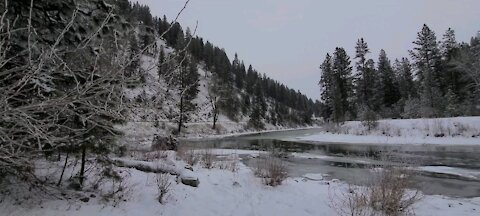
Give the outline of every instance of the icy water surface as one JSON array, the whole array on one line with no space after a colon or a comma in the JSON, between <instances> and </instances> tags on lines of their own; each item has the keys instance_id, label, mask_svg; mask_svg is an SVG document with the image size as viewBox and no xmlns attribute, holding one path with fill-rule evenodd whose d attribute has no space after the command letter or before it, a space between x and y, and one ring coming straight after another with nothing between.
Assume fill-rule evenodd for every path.
<instances>
[{"instance_id":1,"label":"icy water surface","mask_svg":"<svg viewBox=\"0 0 480 216\"><path fill-rule=\"evenodd\" d=\"M302 153L297 157L291 157L283 159L289 168L289 175L293 177L300 177L309 173L318 173L327 174L329 179L339 179L350 183L362 185L366 183L371 175L371 164L379 164L386 163L378 158L384 152L390 152L393 156L393 163L400 161L415 164L415 179L418 188L426 194L433 195L445 195L455 197L480 197L480 147L470 146L459 146L454 144L446 146L432 145L381 145L308 142L295 139L297 137L318 133L322 129L307 129L281 132L275 132L218 139L190 141L183 141L182 144L197 148L209 148L255 150L268 151L274 149L292 153ZM254 166L257 159L242 155L244 162L249 166Z\"/></svg>"}]
</instances>

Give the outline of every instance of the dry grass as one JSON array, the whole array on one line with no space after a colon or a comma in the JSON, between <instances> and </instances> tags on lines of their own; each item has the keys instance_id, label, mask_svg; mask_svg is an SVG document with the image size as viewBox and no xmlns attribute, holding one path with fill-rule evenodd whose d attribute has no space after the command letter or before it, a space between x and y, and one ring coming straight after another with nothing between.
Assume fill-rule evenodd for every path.
<instances>
[{"instance_id":1,"label":"dry grass","mask_svg":"<svg viewBox=\"0 0 480 216\"><path fill-rule=\"evenodd\" d=\"M270 156L266 156L264 160L257 161L257 166L255 167L254 174L259 177L262 178L263 183L266 185L273 186L277 186L282 184L283 180L285 180L286 179L288 175L287 168L283 162L278 158Z\"/></svg>"},{"instance_id":2,"label":"dry grass","mask_svg":"<svg viewBox=\"0 0 480 216\"><path fill-rule=\"evenodd\" d=\"M191 166L192 166L196 165L199 161L200 157L199 156L194 150L194 149L184 146L180 145L177 150L176 155L176 159L178 160L182 160L184 161Z\"/></svg>"},{"instance_id":3,"label":"dry grass","mask_svg":"<svg viewBox=\"0 0 480 216\"><path fill-rule=\"evenodd\" d=\"M170 191L171 189L171 181L170 176L171 175L162 173L163 174L157 174L156 177L156 183L158 191L158 201L162 204L164 204L166 197Z\"/></svg>"},{"instance_id":4,"label":"dry grass","mask_svg":"<svg viewBox=\"0 0 480 216\"><path fill-rule=\"evenodd\" d=\"M216 165L217 165L219 169L228 170L235 173L236 172L238 171L239 167L238 168L238 163L239 159L237 155L236 154L230 156L224 160L222 160L216 161Z\"/></svg>"},{"instance_id":5,"label":"dry grass","mask_svg":"<svg viewBox=\"0 0 480 216\"><path fill-rule=\"evenodd\" d=\"M210 169L214 167L215 157L214 153L213 155L213 150L208 148L209 149L206 149L202 150L201 155L202 160L204 168Z\"/></svg>"}]
</instances>

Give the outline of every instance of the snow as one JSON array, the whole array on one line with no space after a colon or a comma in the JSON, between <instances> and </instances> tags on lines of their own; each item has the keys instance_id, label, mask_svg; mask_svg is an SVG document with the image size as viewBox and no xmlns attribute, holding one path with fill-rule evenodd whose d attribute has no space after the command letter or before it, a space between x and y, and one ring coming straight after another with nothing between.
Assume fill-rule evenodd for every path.
<instances>
[{"instance_id":1,"label":"snow","mask_svg":"<svg viewBox=\"0 0 480 216\"><path fill-rule=\"evenodd\" d=\"M446 174L458 176L475 180L480 180L480 171L476 170L460 168L455 167L439 166L422 166L424 167L419 167L418 170L435 173Z\"/></svg>"},{"instance_id":2,"label":"snow","mask_svg":"<svg viewBox=\"0 0 480 216\"><path fill-rule=\"evenodd\" d=\"M157 169L168 169L184 178L198 178L201 183L197 188L175 182L175 176L171 176L172 188L163 205L157 201L157 186L155 180L157 174L144 172L133 168L117 168L130 176L126 180L128 196L117 205L103 201L100 197L91 197L89 201L48 199L40 202L26 202L21 205L15 205L9 200L0 200L0 212L4 215L45 216L67 215L71 216L108 215L194 215L198 216L233 215L336 215L335 210L330 207L332 191L347 191L347 185L339 180L326 180L324 173L308 173L301 177L289 177L278 187L265 186L259 178L255 177L252 169L239 161L237 171L233 172L225 169L206 169L199 165L194 166L192 171L185 169L185 162L173 160L163 161L137 161L130 158L115 158L125 164L131 166L141 165ZM378 129L369 133L358 121L348 122L341 128L338 134L324 133L300 137L295 139L308 141L385 144L451 144L474 145L480 144L479 138L474 136L480 136L480 117L465 117L460 118L400 120L381 120ZM126 124L116 126L126 135L118 142L132 149L142 150L150 149L151 141L155 134L168 134L174 125L167 116L171 109L175 109L176 94L167 93L167 85L158 75L156 70L157 60L156 56L143 56L141 60L143 70L146 72L146 84L138 87L124 90L127 98L133 100L143 93L147 102L133 107ZM193 117L193 122L188 124L184 136L190 138L236 136L259 132L245 130L249 117L241 116L239 122L230 121L225 115L219 115L218 130L211 129L211 119L207 101L208 91L208 78L204 75L210 73L200 67L199 95L194 101L201 107ZM450 215L480 215L480 197L471 199L452 198L441 196L425 196L414 208L418 215L433 215L437 216ZM442 173L462 176L470 178L479 178L479 173L471 170L446 167L419 167L421 171ZM261 151L217 149L212 149L212 153L221 157L231 157L240 160L238 155L250 155L254 157L266 153ZM292 153L293 157L338 160L336 157L299 153ZM266 124L266 131L276 131L287 128ZM174 51L170 48L166 47L166 54ZM158 40L157 45L165 45L164 41ZM433 136L442 134L446 137L437 138ZM155 126L155 120L161 123Z\"/></svg>"},{"instance_id":3,"label":"snow","mask_svg":"<svg viewBox=\"0 0 480 216\"><path fill-rule=\"evenodd\" d=\"M358 121L347 122L338 129L336 129L337 133L325 132L317 134L299 137L295 138L298 140L321 142L346 143L369 144L409 144L418 145L427 144L450 145L480 145L480 117L459 117L455 118L421 119L385 120L379 121L379 125L375 130L369 131Z\"/></svg>"},{"instance_id":4,"label":"snow","mask_svg":"<svg viewBox=\"0 0 480 216\"><path fill-rule=\"evenodd\" d=\"M335 211L330 206L332 193L337 191L346 190L346 185L338 181L325 181L322 174L315 173L307 174L303 177L289 178L281 185L277 187L264 186L260 179L256 178L250 168L240 162L237 173L228 170L214 169L205 169L200 166L194 166L195 173L201 182L198 188L192 187L177 183L173 183L171 193L167 196L165 204L161 204L156 200L157 192L155 181L155 174L142 172L134 169L126 169L130 174L129 183L132 187L126 201L120 203L116 206L103 202L98 198L91 198L89 202L59 200L47 201L36 204L14 205L6 202L0 203L0 211L5 215L41 216L46 215L52 216L61 215L77 216L100 215L189 215L204 216L227 215L336 215ZM451 198L440 196L425 196L415 207L417 215L445 216L450 215L480 215L480 198L466 199Z\"/></svg>"}]
</instances>

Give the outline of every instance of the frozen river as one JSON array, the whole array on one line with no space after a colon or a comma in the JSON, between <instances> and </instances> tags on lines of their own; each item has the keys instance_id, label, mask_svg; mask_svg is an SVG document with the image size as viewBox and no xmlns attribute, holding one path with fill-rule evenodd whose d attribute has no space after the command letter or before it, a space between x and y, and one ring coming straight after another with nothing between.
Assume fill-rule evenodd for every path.
<instances>
[{"instance_id":1,"label":"frozen river","mask_svg":"<svg viewBox=\"0 0 480 216\"><path fill-rule=\"evenodd\" d=\"M362 185L367 183L372 171L371 167L386 162L378 157L387 151L392 157L390 163L399 163L410 165L415 172L415 179L418 189L429 195L443 195L455 197L480 197L480 147L474 146L442 145L399 145L328 143L302 141L297 138L318 133L322 129L307 129L305 130L298 130L266 133L225 138L190 141L183 141L183 144L196 148L236 149L269 151L274 149L290 153L295 153L293 157L284 158L289 170L289 175L296 177L311 173L322 173L332 179L339 179L350 183ZM254 166L256 159L245 155L240 155L248 166Z\"/></svg>"}]
</instances>

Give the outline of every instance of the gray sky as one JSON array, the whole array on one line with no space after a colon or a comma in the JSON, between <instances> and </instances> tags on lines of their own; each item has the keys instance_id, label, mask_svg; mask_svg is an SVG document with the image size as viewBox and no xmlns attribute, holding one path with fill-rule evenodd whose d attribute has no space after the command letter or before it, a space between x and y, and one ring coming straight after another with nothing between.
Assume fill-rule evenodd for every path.
<instances>
[{"instance_id":1,"label":"gray sky","mask_svg":"<svg viewBox=\"0 0 480 216\"><path fill-rule=\"evenodd\" d=\"M218 46L224 48L231 59L236 51L246 65L252 64L255 69L315 99L319 98L318 82L320 74L319 67L327 52L332 52L336 46L343 46L353 58L355 44L358 38L364 37L372 52L369 56L376 61L380 49L385 49L391 59L407 56L417 33L425 22L435 31L439 40L447 28L451 27L455 30L458 41L468 41L480 28L480 0L286 0L192 0L179 20L184 28L188 26L193 29L197 20L199 22L198 35ZM139 2L150 6L153 15L161 16L165 13L170 21L184 5L184 0L139 0Z\"/></svg>"}]
</instances>

